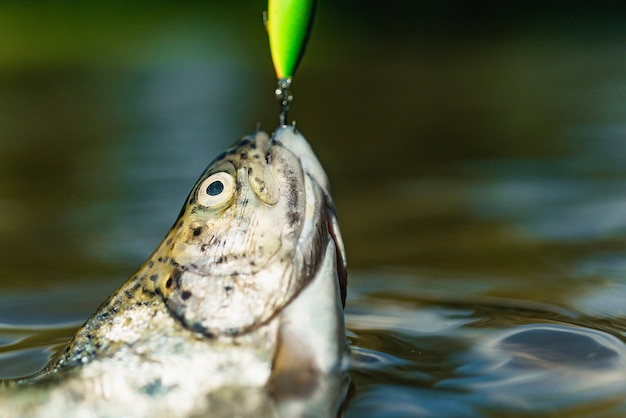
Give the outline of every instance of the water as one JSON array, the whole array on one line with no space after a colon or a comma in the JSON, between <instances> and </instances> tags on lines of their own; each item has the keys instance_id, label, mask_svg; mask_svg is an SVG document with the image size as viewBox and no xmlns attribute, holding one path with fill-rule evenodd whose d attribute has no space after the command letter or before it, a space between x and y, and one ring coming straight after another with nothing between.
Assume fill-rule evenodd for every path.
<instances>
[{"instance_id":1,"label":"water","mask_svg":"<svg viewBox=\"0 0 626 418\"><path fill-rule=\"evenodd\" d=\"M626 56L623 52L623 30L608 19L580 17L569 26L565 18L549 25L540 18L480 26L456 22L438 30L436 22L420 30L406 24L408 18L380 23L362 14L322 6L316 31L295 84L292 116L312 143L331 178L350 263L346 319L353 351L353 395L344 414L349 417L454 416L622 416L626 409L626 262L626 139ZM258 18L251 5L234 12L226 6L213 10L189 5L171 19L158 19L170 10L120 12L121 31L113 30L101 10L76 12L86 21L101 22L82 39L51 30L58 15L41 16L27 8L9 8L18 24L0 30L29 34L19 52L0 43L0 378L20 377L37 371L99 304L139 267L165 234L197 176L211 159L238 137L254 130L257 122L270 131L278 121L272 94L274 84L262 30L243 23ZM99 44L101 55L88 52L90 43L112 32L129 42ZM34 15L44 27L39 34L29 26ZM83 30L71 17L61 23Z\"/></svg>"}]
</instances>

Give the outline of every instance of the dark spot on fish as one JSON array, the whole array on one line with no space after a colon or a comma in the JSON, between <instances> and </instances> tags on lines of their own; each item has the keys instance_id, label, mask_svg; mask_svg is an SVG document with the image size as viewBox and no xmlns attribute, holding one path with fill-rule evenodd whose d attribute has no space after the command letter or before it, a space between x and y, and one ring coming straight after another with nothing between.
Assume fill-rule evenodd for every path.
<instances>
[{"instance_id":1,"label":"dark spot on fish","mask_svg":"<svg viewBox=\"0 0 626 418\"><path fill-rule=\"evenodd\" d=\"M190 329L194 332L201 334L208 338L212 339L215 338L215 334L205 329L201 324L195 323L190 326Z\"/></svg>"},{"instance_id":2,"label":"dark spot on fish","mask_svg":"<svg viewBox=\"0 0 626 418\"><path fill-rule=\"evenodd\" d=\"M225 333L230 336L236 336L239 332L240 331L236 328L230 328L226 330Z\"/></svg>"},{"instance_id":3,"label":"dark spot on fish","mask_svg":"<svg viewBox=\"0 0 626 418\"><path fill-rule=\"evenodd\" d=\"M190 205L194 205L196 202L196 198L195 194L193 194L188 201L189 206Z\"/></svg>"},{"instance_id":4,"label":"dark spot on fish","mask_svg":"<svg viewBox=\"0 0 626 418\"><path fill-rule=\"evenodd\" d=\"M299 222L301 218L300 213L296 211L292 211L287 214L288 220L291 225L293 225Z\"/></svg>"},{"instance_id":5,"label":"dark spot on fish","mask_svg":"<svg viewBox=\"0 0 626 418\"><path fill-rule=\"evenodd\" d=\"M265 159L267 164L271 164L272 162L272 156L270 152L269 152L265 155Z\"/></svg>"},{"instance_id":6,"label":"dark spot on fish","mask_svg":"<svg viewBox=\"0 0 626 418\"><path fill-rule=\"evenodd\" d=\"M191 209L190 213L193 214L197 213L198 208L199 207L195 206Z\"/></svg>"},{"instance_id":7,"label":"dark spot on fish","mask_svg":"<svg viewBox=\"0 0 626 418\"><path fill-rule=\"evenodd\" d=\"M267 190L265 181L264 181L258 177L254 177L256 178L254 179L259 185L260 191L262 192L266 192Z\"/></svg>"},{"instance_id":8,"label":"dark spot on fish","mask_svg":"<svg viewBox=\"0 0 626 418\"><path fill-rule=\"evenodd\" d=\"M198 265L194 263L190 263L190 265L189 266L193 269L198 269Z\"/></svg>"},{"instance_id":9,"label":"dark spot on fish","mask_svg":"<svg viewBox=\"0 0 626 418\"><path fill-rule=\"evenodd\" d=\"M170 277L174 279L176 283L176 286L180 288L181 286L180 280L182 275L182 271L178 269L175 269Z\"/></svg>"},{"instance_id":10,"label":"dark spot on fish","mask_svg":"<svg viewBox=\"0 0 626 418\"><path fill-rule=\"evenodd\" d=\"M184 225L184 221L182 219L178 224L179 227L182 227Z\"/></svg>"},{"instance_id":11,"label":"dark spot on fish","mask_svg":"<svg viewBox=\"0 0 626 418\"><path fill-rule=\"evenodd\" d=\"M154 263L151 259L148 263L148 267L150 268L153 267Z\"/></svg>"},{"instance_id":12,"label":"dark spot on fish","mask_svg":"<svg viewBox=\"0 0 626 418\"><path fill-rule=\"evenodd\" d=\"M142 294L150 296L154 296L155 294L155 292L144 287L142 287Z\"/></svg>"},{"instance_id":13,"label":"dark spot on fish","mask_svg":"<svg viewBox=\"0 0 626 418\"><path fill-rule=\"evenodd\" d=\"M256 159L260 159L260 155L258 153L254 153L256 154L253 154L253 158Z\"/></svg>"},{"instance_id":14,"label":"dark spot on fish","mask_svg":"<svg viewBox=\"0 0 626 418\"><path fill-rule=\"evenodd\" d=\"M289 183L288 204L291 207L295 207L298 205L299 197L299 188L298 183L294 181ZM287 174L291 176L295 175L292 173Z\"/></svg>"},{"instance_id":15,"label":"dark spot on fish","mask_svg":"<svg viewBox=\"0 0 626 418\"><path fill-rule=\"evenodd\" d=\"M151 280L149 281L155 282L156 282L156 281L158 278L158 274L155 274L151 275L149 279Z\"/></svg>"},{"instance_id":16,"label":"dark spot on fish","mask_svg":"<svg viewBox=\"0 0 626 418\"><path fill-rule=\"evenodd\" d=\"M233 287L229 286L225 286L224 289L225 292L228 293L232 292L233 291Z\"/></svg>"},{"instance_id":17,"label":"dark spot on fish","mask_svg":"<svg viewBox=\"0 0 626 418\"><path fill-rule=\"evenodd\" d=\"M126 297L126 298L131 299L132 299L134 295L131 291L127 289L127 290L124 291L124 293Z\"/></svg>"},{"instance_id":18,"label":"dark spot on fish","mask_svg":"<svg viewBox=\"0 0 626 418\"><path fill-rule=\"evenodd\" d=\"M240 158L244 160L248 159L248 155L247 151L242 151L240 154Z\"/></svg>"},{"instance_id":19,"label":"dark spot on fish","mask_svg":"<svg viewBox=\"0 0 626 418\"><path fill-rule=\"evenodd\" d=\"M181 295L181 298L185 301L189 299L192 295L193 294L189 291L183 291Z\"/></svg>"},{"instance_id":20,"label":"dark spot on fish","mask_svg":"<svg viewBox=\"0 0 626 418\"><path fill-rule=\"evenodd\" d=\"M252 149L256 149L257 147L257 146L256 142L252 142L250 145L250 146Z\"/></svg>"},{"instance_id":21,"label":"dark spot on fish","mask_svg":"<svg viewBox=\"0 0 626 418\"><path fill-rule=\"evenodd\" d=\"M250 176L252 174L253 170L252 166L251 168L250 166L248 169L248 175Z\"/></svg>"},{"instance_id":22,"label":"dark spot on fish","mask_svg":"<svg viewBox=\"0 0 626 418\"><path fill-rule=\"evenodd\" d=\"M241 181L237 181L236 184L236 191L240 191L243 187L243 183Z\"/></svg>"},{"instance_id":23,"label":"dark spot on fish","mask_svg":"<svg viewBox=\"0 0 626 418\"><path fill-rule=\"evenodd\" d=\"M155 288L155 293L158 295L162 295L161 289L158 287Z\"/></svg>"},{"instance_id":24,"label":"dark spot on fish","mask_svg":"<svg viewBox=\"0 0 626 418\"><path fill-rule=\"evenodd\" d=\"M172 238L168 238L166 241L166 245L170 245L172 242Z\"/></svg>"},{"instance_id":25,"label":"dark spot on fish","mask_svg":"<svg viewBox=\"0 0 626 418\"><path fill-rule=\"evenodd\" d=\"M141 283L137 282L133 287L133 291L136 291L141 287Z\"/></svg>"},{"instance_id":26,"label":"dark spot on fish","mask_svg":"<svg viewBox=\"0 0 626 418\"><path fill-rule=\"evenodd\" d=\"M224 261L223 257L220 256L216 261L216 264L220 264Z\"/></svg>"},{"instance_id":27,"label":"dark spot on fish","mask_svg":"<svg viewBox=\"0 0 626 418\"><path fill-rule=\"evenodd\" d=\"M201 252L205 252L207 249L208 245L206 244L202 244L200 248Z\"/></svg>"},{"instance_id":28,"label":"dark spot on fish","mask_svg":"<svg viewBox=\"0 0 626 418\"><path fill-rule=\"evenodd\" d=\"M157 379L153 381L140 388L140 392L141 392L149 396L156 396L163 393L167 391L166 388L164 388L160 379Z\"/></svg>"},{"instance_id":29,"label":"dark spot on fish","mask_svg":"<svg viewBox=\"0 0 626 418\"><path fill-rule=\"evenodd\" d=\"M132 280L132 281L136 282L139 281L140 277L138 276L134 276Z\"/></svg>"},{"instance_id":30,"label":"dark spot on fish","mask_svg":"<svg viewBox=\"0 0 626 418\"><path fill-rule=\"evenodd\" d=\"M197 227L192 229L193 233L194 236L198 236L201 235L202 231L202 227Z\"/></svg>"},{"instance_id":31,"label":"dark spot on fish","mask_svg":"<svg viewBox=\"0 0 626 418\"><path fill-rule=\"evenodd\" d=\"M170 277L166 282L165 287L168 289L170 289L172 285L173 281L172 277Z\"/></svg>"}]
</instances>

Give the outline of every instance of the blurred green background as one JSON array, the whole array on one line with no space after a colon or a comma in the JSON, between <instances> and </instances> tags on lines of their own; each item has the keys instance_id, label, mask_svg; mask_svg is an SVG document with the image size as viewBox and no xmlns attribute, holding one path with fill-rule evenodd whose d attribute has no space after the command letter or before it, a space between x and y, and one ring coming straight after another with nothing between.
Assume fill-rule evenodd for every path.
<instances>
[{"instance_id":1,"label":"blurred green background","mask_svg":"<svg viewBox=\"0 0 626 418\"><path fill-rule=\"evenodd\" d=\"M452 178L469 181L483 177L482 171L459 163L500 159L539 160L576 152L589 126L614 125L624 119L622 103L624 13L618 2L595 5L580 2L508 3L449 1L321 2L308 51L295 81L292 116L316 148L333 181L346 239L352 248L350 260L354 267L393 263L440 267L461 264L469 257L486 266L515 262L516 257L479 251L475 239L496 251L528 250L523 242L506 242L508 250L500 247L503 232L498 228L465 238L445 234L459 232L457 224L467 221L465 204L446 194L445 181ZM270 131L277 122L273 96L274 76L260 15L266 2L153 2L7 1L0 4L0 222L4 284L63 281L71 274L81 280L86 274L126 272L153 249L195 177L221 147L255 128L257 122ZM423 194L407 207L405 194L389 192L412 180L434 179L436 192ZM86 253L115 253L102 259ZM133 208L119 209L116 199ZM415 211L429 211L424 220ZM125 228L144 228L130 234Z\"/></svg>"}]
</instances>

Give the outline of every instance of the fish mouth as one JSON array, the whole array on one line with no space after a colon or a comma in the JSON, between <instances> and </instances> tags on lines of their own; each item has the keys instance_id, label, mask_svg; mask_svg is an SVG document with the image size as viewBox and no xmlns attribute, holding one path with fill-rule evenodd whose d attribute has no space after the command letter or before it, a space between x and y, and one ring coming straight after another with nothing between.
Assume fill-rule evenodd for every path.
<instances>
[{"instance_id":1,"label":"fish mouth","mask_svg":"<svg viewBox=\"0 0 626 418\"><path fill-rule=\"evenodd\" d=\"M319 186L328 194L330 190L328 178L321 164L317 158L313 150L305 138L297 130L295 124L291 125L284 125L280 127L273 133L272 140L283 147L288 150L297 157L304 172L314 179Z\"/></svg>"}]
</instances>

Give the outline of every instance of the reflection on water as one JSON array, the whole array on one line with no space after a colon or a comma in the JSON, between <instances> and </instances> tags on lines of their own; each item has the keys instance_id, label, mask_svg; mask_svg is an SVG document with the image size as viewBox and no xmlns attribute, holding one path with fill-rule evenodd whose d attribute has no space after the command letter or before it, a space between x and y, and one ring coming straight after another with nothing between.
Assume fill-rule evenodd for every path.
<instances>
[{"instance_id":1,"label":"reflection on water","mask_svg":"<svg viewBox=\"0 0 626 418\"><path fill-rule=\"evenodd\" d=\"M293 116L313 145L331 177L350 263L347 323L353 350L354 395L345 414L350 417L449 416L618 416L626 411L625 283L626 226L626 105L623 45L607 34L581 42L576 34L537 28L483 36L437 35L415 32L413 37L375 34L358 25L344 29L324 23L324 10L296 83ZM196 177L218 152L261 121L265 129L273 129L276 118L271 69L243 58L247 47L234 42L227 48L210 48L192 32L171 31L151 41L147 63L120 66L61 66L2 71L0 85L0 378L23 376L38 370L54 350L58 350L95 307L142 263L168 229Z\"/></svg>"},{"instance_id":2,"label":"reflection on water","mask_svg":"<svg viewBox=\"0 0 626 418\"><path fill-rule=\"evenodd\" d=\"M622 341L609 333L590 327L589 320L556 307L507 302L501 300L470 297L459 301L454 297L443 301L429 293L421 300L408 297L400 291L395 295L368 296L357 300L347 318L353 344L353 378L357 387L362 389L347 412L347 416L470 416L498 415L506 410L506 416L536 416L542 413L549 414L557 410L570 416L584 416L590 412L620 415L626 410L624 395L626 388L626 347ZM585 326L573 325L584 322Z\"/></svg>"}]
</instances>

